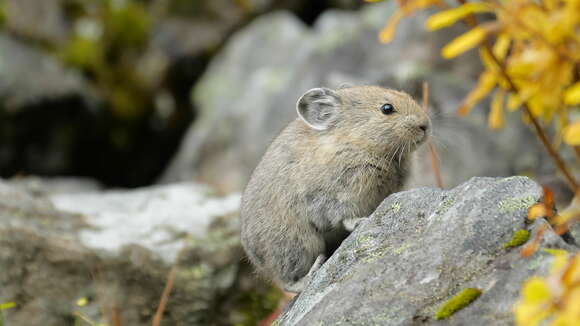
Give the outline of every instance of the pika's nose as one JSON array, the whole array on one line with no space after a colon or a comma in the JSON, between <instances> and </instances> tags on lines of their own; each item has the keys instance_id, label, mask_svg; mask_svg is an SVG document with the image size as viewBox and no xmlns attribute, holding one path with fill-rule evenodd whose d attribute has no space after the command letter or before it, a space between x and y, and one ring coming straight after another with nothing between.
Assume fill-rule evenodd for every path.
<instances>
[{"instance_id":1,"label":"pika's nose","mask_svg":"<svg viewBox=\"0 0 580 326\"><path fill-rule=\"evenodd\" d=\"M429 128L430 127L426 124L423 124L418 127L422 130L422 131L426 133Z\"/></svg>"}]
</instances>

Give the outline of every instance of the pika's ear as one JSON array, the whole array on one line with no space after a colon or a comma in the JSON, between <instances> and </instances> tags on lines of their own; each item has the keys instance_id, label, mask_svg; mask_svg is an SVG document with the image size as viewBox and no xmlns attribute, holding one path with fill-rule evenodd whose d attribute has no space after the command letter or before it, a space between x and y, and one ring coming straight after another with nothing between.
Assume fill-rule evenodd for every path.
<instances>
[{"instance_id":1,"label":"pika's ear","mask_svg":"<svg viewBox=\"0 0 580 326\"><path fill-rule=\"evenodd\" d=\"M324 130L329 128L337 117L337 112L341 102L339 95L333 90L326 88L313 88L306 92L297 102L297 111L300 118L308 125L312 128L318 130Z\"/></svg>"}]
</instances>

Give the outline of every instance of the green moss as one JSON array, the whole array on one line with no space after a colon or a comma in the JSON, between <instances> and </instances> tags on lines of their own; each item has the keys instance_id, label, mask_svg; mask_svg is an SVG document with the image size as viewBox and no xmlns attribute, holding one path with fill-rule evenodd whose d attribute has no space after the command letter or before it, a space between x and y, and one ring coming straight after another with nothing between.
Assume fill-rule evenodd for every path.
<instances>
[{"instance_id":1,"label":"green moss","mask_svg":"<svg viewBox=\"0 0 580 326\"><path fill-rule=\"evenodd\" d=\"M522 229L517 231L512 235L512 236L511 240L505 243L504 243L503 247L506 249L520 246L526 242L528 241L530 236L529 231Z\"/></svg>"},{"instance_id":2,"label":"green moss","mask_svg":"<svg viewBox=\"0 0 580 326\"><path fill-rule=\"evenodd\" d=\"M275 311L278 306L283 295L281 291L275 287L271 287L266 291L257 291L255 290L244 292L241 297L236 308L243 319L236 323L237 326L245 326L256 325L270 314Z\"/></svg>"},{"instance_id":3,"label":"green moss","mask_svg":"<svg viewBox=\"0 0 580 326\"><path fill-rule=\"evenodd\" d=\"M462 309L478 298L482 294L481 290L474 288L466 288L460 292L450 299L443 303L443 304L438 310L435 314L435 319L439 320L448 318L456 312Z\"/></svg>"},{"instance_id":4,"label":"green moss","mask_svg":"<svg viewBox=\"0 0 580 326\"><path fill-rule=\"evenodd\" d=\"M69 65L84 68L98 68L102 61L103 54L102 51L101 46L97 41L81 37L76 35L60 52L60 56L63 62Z\"/></svg>"},{"instance_id":5,"label":"green moss","mask_svg":"<svg viewBox=\"0 0 580 326\"><path fill-rule=\"evenodd\" d=\"M113 46L125 47L130 46L134 46L138 47L142 45L148 40L150 33L152 24L152 20L144 6L137 2L121 2L118 4L114 1L109 1L104 21L106 22L105 26L108 37Z\"/></svg>"},{"instance_id":6,"label":"green moss","mask_svg":"<svg viewBox=\"0 0 580 326\"><path fill-rule=\"evenodd\" d=\"M515 198L505 199L499 202L499 210L502 212L506 212L510 213L518 210L522 210L527 209L538 201L536 199L534 196L526 196L528 197Z\"/></svg>"}]
</instances>

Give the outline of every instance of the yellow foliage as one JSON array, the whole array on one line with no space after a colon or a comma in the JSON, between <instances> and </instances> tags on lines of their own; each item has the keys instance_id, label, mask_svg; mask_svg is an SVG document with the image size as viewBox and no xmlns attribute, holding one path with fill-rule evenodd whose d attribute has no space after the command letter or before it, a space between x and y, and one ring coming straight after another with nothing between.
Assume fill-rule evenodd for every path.
<instances>
[{"instance_id":1,"label":"yellow foliage","mask_svg":"<svg viewBox=\"0 0 580 326\"><path fill-rule=\"evenodd\" d=\"M435 30L453 25L455 23L459 20L465 18L467 15L480 12L487 12L491 11L491 7L485 3L478 2L474 3L468 3L453 9L446 10L433 15L428 19L426 23L426 27L430 30Z\"/></svg>"},{"instance_id":2,"label":"yellow foliage","mask_svg":"<svg viewBox=\"0 0 580 326\"><path fill-rule=\"evenodd\" d=\"M88 299L86 297L83 297L79 298L76 302L77 306L78 306L82 307L87 305L88 303Z\"/></svg>"},{"instance_id":3,"label":"yellow foliage","mask_svg":"<svg viewBox=\"0 0 580 326\"><path fill-rule=\"evenodd\" d=\"M403 17L411 15L413 12L435 5L441 5L441 0L399 0L400 10L396 11L389 20L383 29L379 32L379 40L383 43L387 43L391 41L394 37L395 32L396 28ZM379 2L382 0L365 0L368 2Z\"/></svg>"},{"instance_id":4,"label":"yellow foliage","mask_svg":"<svg viewBox=\"0 0 580 326\"><path fill-rule=\"evenodd\" d=\"M381 34L381 41L386 42L390 41L400 20L418 10L434 4L447 9L432 14L425 24L430 31L450 26L460 20L466 20L471 29L448 44L441 51L443 57L450 59L480 45L480 57L485 68L480 77L477 87L467 95L459 109L459 114L466 114L475 105L495 89L502 89L495 92L489 116L489 127L500 128L504 125L503 113L505 100L507 97L506 110L514 111L525 105L535 117L550 123L557 116L556 127L560 136L565 128L564 141L569 144L580 145L580 127L569 119L570 110L580 105L580 84L578 70L580 63L580 0L524 0L502 1L471 1L451 8L436 1L420 0L399 0L400 10L395 13ZM496 19L483 25L477 25L474 15L483 12L491 12Z\"/></svg>"},{"instance_id":5,"label":"yellow foliage","mask_svg":"<svg viewBox=\"0 0 580 326\"><path fill-rule=\"evenodd\" d=\"M550 326L575 326L580 325L580 253L573 257L563 250L555 250L548 253L554 254L554 260L550 275L546 277L533 277L527 280L522 287L521 296L514 309L516 325L521 326L549 325Z\"/></svg>"},{"instance_id":6,"label":"yellow foliage","mask_svg":"<svg viewBox=\"0 0 580 326\"><path fill-rule=\"evenodd\" d=\"M487 32L484 28L480 27L475 27L469 31L453 40L442 49L441 53L444 58L450 59L455 57L478 45L480 43L486 38Z\"/></svg>"},{"instance_id":7,"label":"yellow foliage","mask_svg":"<svg viewBox=\"0 0 580 326\"><path fill-rule=\"evenodd\" d=\"M535 220L535 219L548 216L549 212L549 211L543 203L538 203L529 208L528 215L528 219L531 220Z\"/></svg>"},{"instance_id":8,"label":"yellow foliage","mask_svg":"<svg viewBox=\"0 0 580 326\"><path fill-rule=\"evenodd\" d=\"M497 75L489 72L483 72L479 77L478 85L468 95L464 100L459 110L459 114L464 115L468 113L474 105L482 99L496 86L498 80Z\"/></svg>"},{"instance_id":9,"label":"yellow foliage","mask_svg":"<svg viewBox=\"0 0 580 326\"><path fill-rule=\"evenodd\" d=\"M569 105L576 105L580 104L580 82L576 82L575 84L566 90L565 95L565 103Z\"/></svg>"},{"instance_id":10,"label":"yellow foliage","mask_svg":"<svg viewBox=\"0 0 580 326\"><path fill-rule=\"evenodd\" d=\"M580 144L580 121L578 121L566 127L564 131L564 141L569 144L575 146L579 146Z\"/></svg>"},{"instance_id":11,"label":"yellow foliage","mask_svg":"<svg viewBox=\"0 0 580 326\"><path fill-rule=\"evenodd\" d=\"M491 111L489 117L488 123L489 127L494 129L501 128L505 125L503 110L503 106L504 100L505 95L503 90L500 89L496 91L491 104Z\"/></svg>"},{"instance_id":12,"label":"yellow foliage","mask_svg":"<svg viewBox=\"0 0 580 326\"><path fill-rule=\"evenodd\" d=\"M379 34L379 40L384 43L388 43L389 42L393 39L395 34L396 28L401 20L404 16L403 12L401 11L396 11L390 19L387 24L381 31Z\"/></svg>"}]
</instances>

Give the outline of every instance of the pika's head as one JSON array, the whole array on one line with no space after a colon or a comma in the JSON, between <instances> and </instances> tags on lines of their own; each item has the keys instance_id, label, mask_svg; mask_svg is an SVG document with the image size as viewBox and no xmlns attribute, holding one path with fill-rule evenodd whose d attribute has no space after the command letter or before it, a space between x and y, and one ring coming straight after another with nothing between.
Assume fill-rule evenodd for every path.
<instances>
[{"instance_id":1,"label":"pika's head","mask_svg":"<svg viewBox=\"0 0 580 326\"><path fill-rule=\"evenodd\" d=\"M322 137L331 137L337 141L347 143L349 142L375 152L389 153L398 150L410 152L426 140L430 133L430 120L422 108L406 93L375 86L360 86L341 89L336 91L326 88L315 88L308 91L298 100L297 109L299 117L311 128L319 132Z\"/></svg>"}]
</instances>

